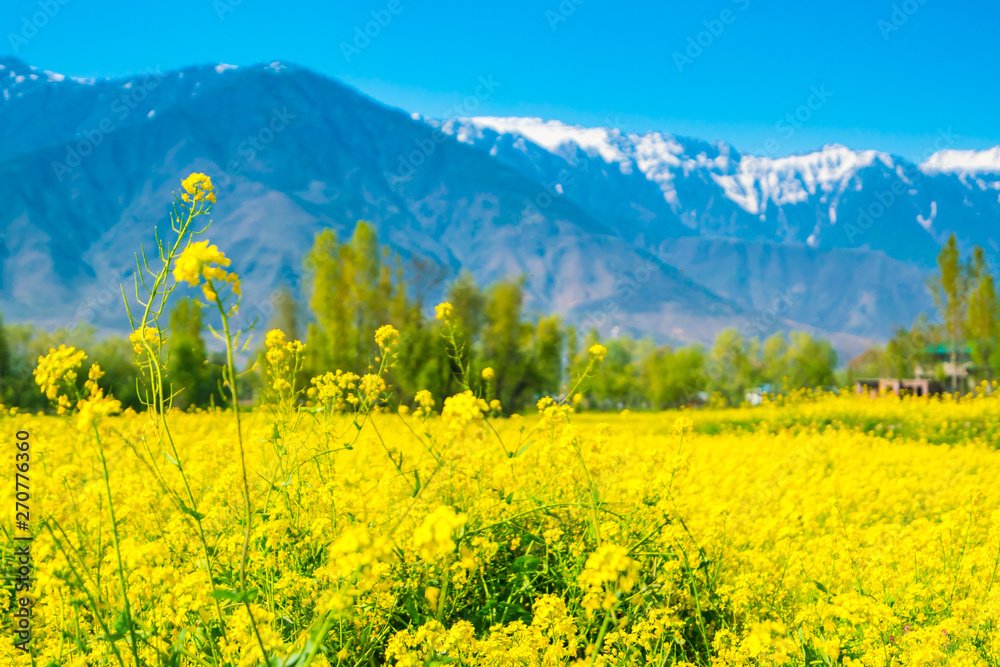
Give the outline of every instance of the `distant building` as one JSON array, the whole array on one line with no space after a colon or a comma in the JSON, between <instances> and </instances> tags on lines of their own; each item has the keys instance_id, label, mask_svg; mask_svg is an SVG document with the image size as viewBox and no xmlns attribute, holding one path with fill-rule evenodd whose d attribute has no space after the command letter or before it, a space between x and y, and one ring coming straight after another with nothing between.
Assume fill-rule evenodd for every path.
<instances>
[{"instance_id":1,"label":"distant building","mask_svg":"<svg viewBox=\"0 0 1000 667\"><path fill-rule=\"evenodd\" d=\"M972 347L968 345L960 346L957 352L955 365L952 364L952 346L948 344L940 344L926 347L923 352L924 365L917 365L914 370L917 378L935 377L937 368L940 367L947 378L947 383L950 389L952 376L957 378L959 390L971 390L972 375L977 370L971 359Z\"/></svg>"},{"instance_id":2,"label":"distant building","mask_svg":"<svg viewBox=\"0 0 1000 667\"><path fill-rule=\"evenodd\" d=\"M923 396L929 396L946 392L945 386L939 381L927 378L913 378L909 379L897 378L869 378L867 379L857 379L856 384L856 390L858 394L868 394L874 398L890 391L898 396L904 395Z\"/></svg>"}]
</instances>

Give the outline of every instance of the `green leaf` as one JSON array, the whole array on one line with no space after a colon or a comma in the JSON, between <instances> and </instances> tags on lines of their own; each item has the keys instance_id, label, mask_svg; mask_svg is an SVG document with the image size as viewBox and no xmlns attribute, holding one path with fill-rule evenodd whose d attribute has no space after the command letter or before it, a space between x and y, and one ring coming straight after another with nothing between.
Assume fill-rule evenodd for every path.
<instances>
[{"instance_id":1,"label":"green leaf","mask_svg":"<svg viewBox=\"0 0 1000 667\"><path fill-rule=\"evenodd\" d=\"M829 594L830 592L828 588L823 584L821 582L813 580L818 589L824 593Z\"/></svg>"},{"instance_id":2,"label":"green leaf","mask_svg":"<svg viewBox=\"0 0 1000 667\"><path fill-rule=\"evenodd\" d=\"M256 598L258 590L254 589L250 589L244 592L226 589L215 589L212 593L212 597L218 600L227 601L237 603L251 602Z\"/></svg>"},{"instance_id":3,"label":"green leaf","mask_svg":"<svg viewBox=\"0 0 1000 667\"><path fill-rule=\"evenodd\" d=\"M190 508L185 504L183 500L180 500L181 510L183 513L193 517L198 521L200 521L205 518L205 515Z\"/></svg>"},{"instance_id":4,"label":"green leaf","mask_svg":"<svg viewBox=\"0 0 1000 667\"><path fill-rule=\"evenodd\" d=\"M538 556L532 555L525 555L515 559L513 565L515 571L523 572L528 571L534 571L540 569L541 565L541 560Z\"/></svg>"}]
</instances>

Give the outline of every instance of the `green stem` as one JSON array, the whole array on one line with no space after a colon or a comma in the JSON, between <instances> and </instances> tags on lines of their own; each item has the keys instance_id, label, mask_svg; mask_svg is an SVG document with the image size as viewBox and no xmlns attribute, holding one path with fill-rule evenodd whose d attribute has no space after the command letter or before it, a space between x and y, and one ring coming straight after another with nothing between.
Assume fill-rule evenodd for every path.
<instances>
[{"instance_id":1,"label":"green stem","mask_svg":"<svg viewBox=\"0 0 1000 667\"><path fill-rule=\"evenodd\" d=\"M143 663L139 659L137 640L128 595L128 588L121 556L120 544L117 521L110 487L108 470L99 432L94 424L93 429L102 465L105 487L112 524L112 529L118 569L119 580L123 598L125 614L131 640L131 648L137 667Z\"/></svg>"},{"instance_id":2,"label":"green stem","mask_svg":"<svg viewBox=\"0 0 1000 667\"><path fill-rule=\"evenodd\" d=\"M210 280L206 282L216 295L215 303L218 307L222 321L226 346L228 380L236 421L245 502L246 522L240 564L240 578L241 596L256 637L265 665L269 662L268 655L264 645L246 595L247 590L246 581L246 565L251 529L252 513L244 444L243 440L238 398L237 377L233 351L234 345L229 325L228 316L223 303Z\"/></svg>"}]
</instances>

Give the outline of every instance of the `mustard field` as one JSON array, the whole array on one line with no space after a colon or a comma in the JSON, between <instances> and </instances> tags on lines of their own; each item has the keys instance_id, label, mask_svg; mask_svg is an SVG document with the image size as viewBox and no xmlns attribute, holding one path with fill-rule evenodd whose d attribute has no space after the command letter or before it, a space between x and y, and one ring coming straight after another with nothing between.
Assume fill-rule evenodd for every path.
<instances>
[{"instance_id":1,"label":"mustard field","mask_svg":"<svg viewBox=\"0 0 1000 667\"><path fill-rule=\"evenodd\" d=\"M423 388L403 397L391 384L400 359L401 332L388 323L369 333L373 355L366 372L306 371L306 356L344 343L344 332L332 329L303 343L274 328L265 334L257 363L237 359L251 347L251 331L235 327L242 282L222 250L202 239L216 192L207 175L188 176L152 251L138 255L133 294L124 292L141 411L125 408L87 351L63 344L40 356L32 378L52 410L31 415L0 406L6 476L0 494L5 591L0 664L39 667L271 667L501 665L1000 665L1000 400L994 386L960 398L876 398L797 391L753 407L614 414L578 411L609 351L593 342L557 399L542 397L529 415L505 417L497 392L501 375L491 366L473 371L461 312L446 301L434 310L458 392L440 397ZM186 334L168 322L176 290L201 293L225 358L211 410L180 411L173 402L187 388L167 341ZM254 409L238 409L241 384L250 370L260 379Z\"/></svg>"},{"instance_id":2,"label":"mustard field","mask_svg":"<svg viewBox=\"0 0 1000 667\"><path fill-rule=\"evenodd\" d=\"M423 408L402 414L260 408L237 421L233 412L109 415L93 430L75 414L62 417L6 414L0 420L8 442L18 430L30 434L34 596L30 658L3 641L3 664L64 665L631 665L996 665L1000 654L1000 454L996 450L1000 402L994 396L942 400L821 396L744 409L712 409L656 414L582 414L544 399L539 416L490 419L486 404L465 393L446 401L422 395ZM237 428L242 429L250 512L248 516ZM4 484L2 506L14 508L13 485ZM4 531L15 533L12 512L4 514ZM4 613L5 635L12 633L11 613Z\"/></svg>"}]
</instances>

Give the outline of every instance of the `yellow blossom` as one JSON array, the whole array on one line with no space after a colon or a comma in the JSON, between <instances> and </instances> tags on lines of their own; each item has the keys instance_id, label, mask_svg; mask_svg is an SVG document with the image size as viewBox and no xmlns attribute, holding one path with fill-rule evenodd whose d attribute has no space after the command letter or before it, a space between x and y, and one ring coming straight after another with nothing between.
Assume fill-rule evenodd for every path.
<instances>
[{"instance_id":1,"label":"yellow blossom","mask_svg":"<svg viewBox=\"0 0 1000 667\"><path fill-rule=\"evenodd\" d=\"M399 333L392 325L384 325L377 330L375 334L375 341L379 348L386 348L392 346L398 341Z\"/></svg>"},{"instance_id":2,"label":"yellow blossom","mask_svg":"<svg viewBox=\"0 0 1000 667\"><path fill-rule=\"evenodd\" d=\"M588 352L590 357L599 361L603 361L607 353L607 348L600 344L594 344L589 348Z\"/></svg>"},{"instance_id":3,"label":"yellow blossom","mask_svg":"<svg viewBox=\"0 0 1000 667\"><path fill-rule=\"evenodd\" d=\"M444 302L435 306L436 319L448 321L452 319L454 315L454 308L450 302Z\"/></svg>"},{"instance_id":4,"label":"yellow blossom","mask_svg":"<svg viewBox=\"0 0 1000 667\"><path fill-rule=\"evenodd\" d=\"M208 240L191 243L185 248L177 259L173 270L173 277L179 282L186 282L191 286L198 286L204 277L203 291L210 302L215 302L218 297L217 292L213 287L212 279L230 284L233 291L237 296L241 293L239 276L235 273L223 271L220 267L229 266L231 262L215 245L210 245Z\"/></svg>"},{"instance_id":5,"label":"yellow blossom","mask_svg":"<svg viewBox=\"0 0 1000 667\"><path fill-rule=\"evenodd\" d=\"M133 346L134 353L138 356L144 354L144 348L142 344L143 341L147 342L151 348L155 350L159 347L161 343L158 329L153 327L141 327L130 334L129 339Z\"/></svg>"},{"instance_id":6,"label":"yellow blossom","mask_svg":"<svg viewBox=\"0 0 1000 667\"><path fill-rule=\"evenodd\" d=\"M216 200L215 189L209 177L202 173L192 173L182 182L182 186L185 191L182 195L183 201L188 202L205 200L214 203Z\"/></svg>"},{"instance_id":7,"label":"yellow blossom","mask_svg":"<svg viewBox=\"0 0 1000 667\"><path fill-rule=\"evenodd\" d=\"M426 561L433 561L453 551L456 546L453 536L454 532L466 524L467 518L465 514L456 513L450 506L440 506L427 516L414 533L413 542L422 559Z\"/></svg>"}]
</instances>

